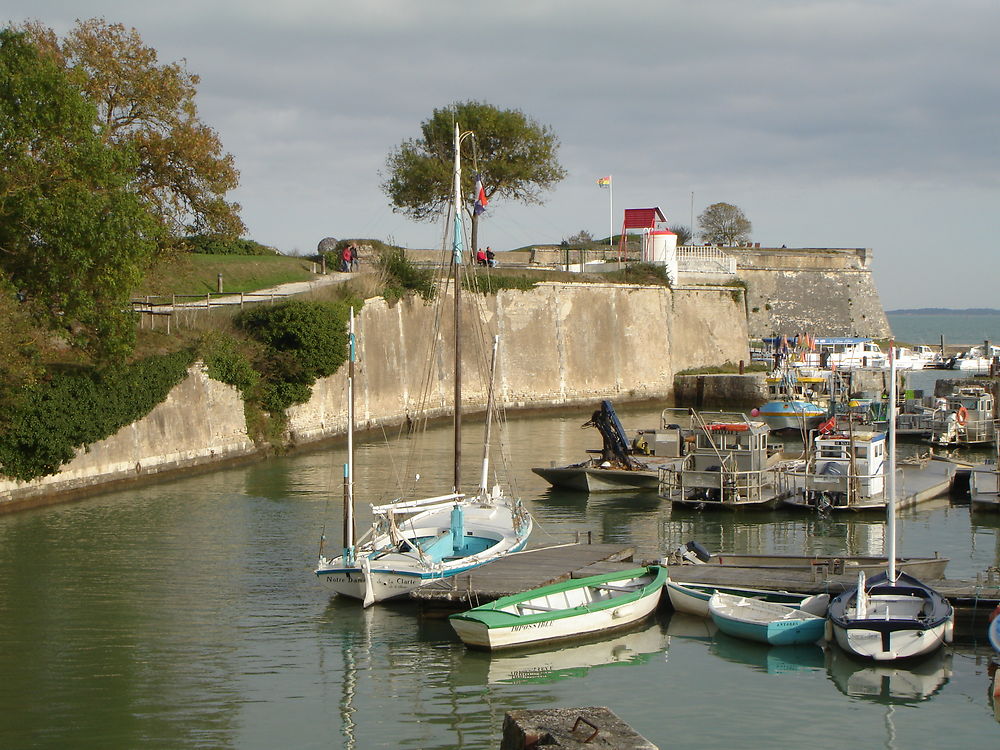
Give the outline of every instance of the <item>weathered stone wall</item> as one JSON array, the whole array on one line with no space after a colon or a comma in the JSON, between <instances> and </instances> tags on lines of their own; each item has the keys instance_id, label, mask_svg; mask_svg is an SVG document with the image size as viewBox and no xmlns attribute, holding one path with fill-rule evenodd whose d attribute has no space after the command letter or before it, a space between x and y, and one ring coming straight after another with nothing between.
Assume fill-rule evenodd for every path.
<instances>
[{"instance_id":1,"label":"weathered stone wall","mask_svg":"<svg viewBox=\"0 0 1000 750\"><path fill-rule=\"evenodd\" d=\"M671 397L675 371L736 361L748 358L745 306L739 289L689 287L678 289L607 284L551 284L529 292L506 291L494 296L464 295L464 326L471 335L463 338L463 399L470 411L485 408L489 341L494 333L501 336L498 365L498 390L509 407L543 407L610 398L620 401ZM82 452L57 475L26 483L0 479L0 506L14 507L103 483L140 479L159 473L252 454L256 451L247 434L242 400L235 389L209 379L201 367L192 367L186 379L151 414ZM380 298L367 301L357 320L359 359L356 371L356 411L359 430L401 422L425 405L431 417L451 413L453 371L452 307L445 302L439 327L437 307L412 298L391 307ZM289 409L289 439L300 444L346 432L345 376L342 372L318 382L308 403Z\"/></svg>"},{"instance_id":2,"label":"weathered stone wall","mask_svg":"<svg viewBox=\"0 0 1000 750\"><path fill-rule=\"evenodd\" d=\"M169 393L166 399L142 419L124 428L112 436L81 450L58 474L30 482L21 482L0 477L0 505L11 500L30 501L55 493L82 489L92 485L139 478L171 470L191 467L252 454L256 450L247 433L242 400L237 389L208 378L202 366L197 364L189 369L187 377Z\"/></svg>"},{"instance_id":3,"label":"weathered stone wall","mask_svg":"<svg viewBox=\"0 0 1000 750\"><path fill-rule=\"evenodd\" d=\"M753 338L805 331L818 336L864 336L878 338L890 335L890 329L870 269L871 249L775 248L725 248L737 258L737 274L747 287L748 329Z\"/></svg>"},{"instance_id":4,"label":"weathered stone wall","mask_svg":"<svg viewBox=\"0 0 1000 750\"><path fill-rule=\"evenodd\" d=\"M689 287L672 291L666 288L607 284L541 284L532 292L507 291L488 297L465 295L463 317L478 333L479 345L463 344L463 400L469 410L480 410L486 406L486 348L491 335L500 334L497 389L509 408L554 406L612 398L620 401L670 397L675 372L692 367L713 366L749 358L741 289ZM359 429L396 423L417 415L425 391L428 416L450 414L453 389L452 305L446 303L435 354L430 357L435 327L435 307L410 298L391 308L379 299L367 302L358 319L359 359L356 372L356 418ZM340 373L315 385L311 401L289 410L291 438L302 443L346 430L345 381Z\"/></svg>"}]
</instances>

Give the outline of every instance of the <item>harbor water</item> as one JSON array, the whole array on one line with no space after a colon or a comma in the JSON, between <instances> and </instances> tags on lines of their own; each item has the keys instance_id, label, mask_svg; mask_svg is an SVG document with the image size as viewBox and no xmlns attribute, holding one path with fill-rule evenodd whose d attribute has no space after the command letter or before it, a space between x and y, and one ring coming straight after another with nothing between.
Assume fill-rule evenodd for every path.
<instances>
[{"instance_id":1,"label":"harbor water","mask_svg":"<svg viewBox=\"0 0 1000 750\"><path fill-rule=\"evenodd\" d=\"M353 601L338 600L312 574L324 525L331 545L339 546L343 444L0 517L0 748L171 748L318 748L498 748L506 710L606 705L661 748L858 748L996 747L1000 733L989 692L990 653L984 634L976 634L920 664L873 667L817 647L769 648L714 634L706 621L666 613L641 628L610 639L509 656L470 652L456 639L446 620L422 618L408 602L362 609ZM652 559L693 538L711 549L828 555L882 553L886 526L882 518L821 517L786 511L728 514L673 510L653 494L591 495L555 492L529 471L531 466L577 461L600 442L596 430L582 428L591 407L550 414L510 417L507 439L516 487L536 520L533 545L567 542L578 532L591 532L594 541L636 545L640 558ZM899 524L900 555L947 555L949 578L971 578L1000 562L1000 517L971 514L967 501L942 498L902 513ZM359 504L378 502L407 470L395 440L359 440L356 459ZM429 493L448 483L452 431L445 424L418 438L427 447L418 470ZM656 425L661 406L619 408L626 429ZM476 481L480 423L469 421L464 431L467 478Z\"/></svg>"}]
</instances>

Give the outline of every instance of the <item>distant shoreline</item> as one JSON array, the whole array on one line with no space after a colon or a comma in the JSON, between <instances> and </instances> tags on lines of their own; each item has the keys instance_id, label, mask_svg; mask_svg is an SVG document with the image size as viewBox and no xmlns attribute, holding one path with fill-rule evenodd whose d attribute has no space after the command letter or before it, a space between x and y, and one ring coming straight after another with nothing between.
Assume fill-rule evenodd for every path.
<instances>
[{"instance_id":1,"label":"distant shoreline","mask_svg":"<svg viewBox=\"0 0 1000 750\"><path fill-rule=\"evenodd\" d=\"M906 309L886 310L885 314L904 315L935 314L936 315L995 315L1000 314L1000 309L984 308L970 308L964 309L942 308L918 308L914 309Z\"/></svg>"}]
</instances>

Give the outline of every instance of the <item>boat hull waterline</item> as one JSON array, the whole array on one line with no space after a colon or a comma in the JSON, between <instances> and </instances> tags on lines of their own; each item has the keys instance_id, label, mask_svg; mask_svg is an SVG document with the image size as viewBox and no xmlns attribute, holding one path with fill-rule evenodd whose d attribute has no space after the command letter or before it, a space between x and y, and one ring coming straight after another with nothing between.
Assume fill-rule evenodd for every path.
<instances>
[{"instance_id":1,"label":"boat hull waterline","mask_svg":"<svg viewBox=\"0 0 1000 750\"><path fill-rule=\"evenodd\" d=\"M578 579L573 579L502 598L460 614L452 615L449 620L457 635L470 647L492 650L535 645L546 642L596 636L636 624L652 614L658 606L667 575L666 568L658 565Z\"/></svg>"}]
</instances>

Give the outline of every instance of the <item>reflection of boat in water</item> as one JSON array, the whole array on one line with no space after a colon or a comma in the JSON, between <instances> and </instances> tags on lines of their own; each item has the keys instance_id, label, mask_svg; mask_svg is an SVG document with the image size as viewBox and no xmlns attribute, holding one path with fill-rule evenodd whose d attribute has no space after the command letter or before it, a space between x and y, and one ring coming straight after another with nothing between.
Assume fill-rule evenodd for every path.
<instances>
[{"instance_id":1,"label":"reflection of boat in water","mask_svg":"<svg viewBox=\"0 0 1000 750\"><path fill-rule=\"evenodd\" d=\"M818 671L824 667L824 653L821 647L811 644L772 646L732 636L722 632L716 632L709 651L728 661L743 664L755 670L769 674L779 674L801 671Z\"/></svg>"},{"instance_id":2,"label":"reflection of boat in water","mask_svg":"<svg viewBox=\"0 0 1000 750\"><path fill-rule=\"evenodd\" d=\"M829 678L843 694L853 697L864 698L887 704L910 704L926 700L937 694L950 679L952 672L952 653L946 649L940 649L919 660L889 663L863 662L853 658L839 647L830 647L826 655L826 665Z\"/></svg>"},{"instance_id":3,"label":"reflection of boat in water","mask_svg":"<svg viewBox=\"0 0 1000 750\"><path fill-rule=\"evenodd\" d=\"M499 654L465 649L461 672L472 680L471 684L485 684L508 683L512 684L552 682L586 676L591 669L608 666L626 666L646 663L666 651L670 637L664 624L655 619L651 623L629 631L621 631L612 636L599 640L540 651L503 652Z\"/></svg>"}]
</instances>

